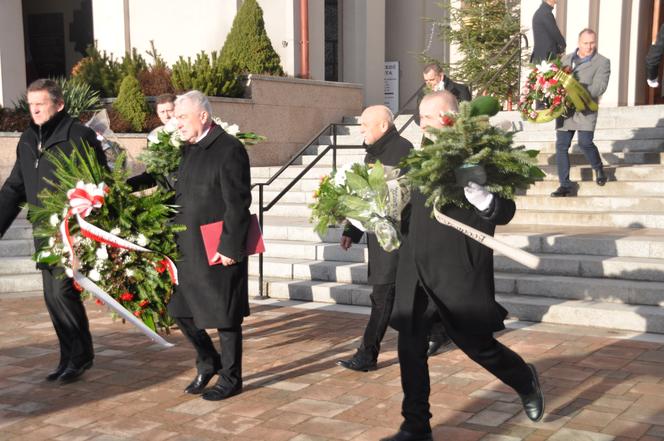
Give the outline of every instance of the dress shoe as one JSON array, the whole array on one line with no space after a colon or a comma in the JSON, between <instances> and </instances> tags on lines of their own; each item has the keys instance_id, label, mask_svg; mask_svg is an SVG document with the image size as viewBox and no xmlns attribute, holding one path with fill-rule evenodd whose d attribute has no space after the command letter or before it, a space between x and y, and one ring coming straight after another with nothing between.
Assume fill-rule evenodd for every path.
<instances>
[{"instance_id":1,"label":"dress shoe","mask_svg":"<svg viewBox=\"0 0 664 441\"><path fill-rule=\"evenodd\" d=\"M59 381L64 384L73 382L78 380L81 375L87 370L92 367L94 361L90 360L90 361L86 363L79 367L67 367L58 378Z\"/></svg>"},{"instance_id":2,"label":"dress shoe","mask_svg":"<svg viewBox=\"0 0 664 441\"><path fill-rule=\"evenodd\" d=\"M66 365L59 365L57 368L46 376L46 380L51 382L57 380L63 373L66 369Z\"/></svg>"},{"instance_id":3,"label":"dress shoe","mask_svg":"<svg viewBox=\"0 0 664 441\"><path fill-rule=\"evenodd\" d=\"M185 393L190 394L201 394L209 382L216 373L209 373L207 374L198 374L188 386L184 390Z\"/></svg>"},{"instance_id":4,"label":"dress shoe","mask_svg":"<svg viewBox=\"0 0 664 441\"><path fill-rule=\"evenodd\" d=\"M427 356L430 357L434 356L440 353L445 352L451 347L452 343L451 339L446 335L445 338L441 340L430 340L428 345Z\"/></svg>"},{"instance_id":5,"label":"dress shoe","mask_svg":"<svg viewBox=\"0 0 664 441\"><path fill-rule=\"evenodd\" d=\"M432 434L430 433L421 434L417 434L402 430L397 433L391 436L383 438L379 441L433 441Z\"/></svg>"},{"instance_id":6,"label":"dress shoe","mask_svg":"<svg viewBox=\"0 0 664 441\"><path fill-rule=\"evenodd\" d=\"M574 196L573 191L570 187L563 186L559 186L557 190L551 193L551 197L561 197Z\"/></svg>"},{"instance_id":7,"label":"dress shoe","mask_svg":"<svg viewBox=\"0 0 664 441\"><path fill-rule=\"evenodd\" d=\"M524 395L520 395L523 405L524 410L529 419L535 422L541 421L544 413L544 400L536 370L532 364L527 364L532 373L533 378L532 383L533 391Z\"/></svg>"},{"instance_id":8,"label":"dress shoe","mask_svg":"<svg viewBox=\"0 0 664 441\"><path fill-rule=\"evenodd\" d=\"M357 371L365 372L372 371L377 369L377 361L366 357L356 355L348 360L340 360L336 362L336 364L345 368Z\"/></svg>"},{"instance_id":9,"label":"dress shoe","mask_svg":"<svg viewBox=\"0 0 664 441\"><path fill-rule=\"evenodd\" d=\"M596 175L596 184L600 186L604 186L607 182L607 178L602 166L595 171Z\"/></svg>"},{"instance_id":10,"label":"dress shoe","mask_svg":"<svg viewBox=\"0 0 664 441\"><path fill-rule=\"evenodd\" d=\"M219 384L216 385L202 393L202 397L204 400L213 401L218 401L223 400L238 394L242 391L242 386L232 387L227 386Z\"/></svg>"}]
</instances>

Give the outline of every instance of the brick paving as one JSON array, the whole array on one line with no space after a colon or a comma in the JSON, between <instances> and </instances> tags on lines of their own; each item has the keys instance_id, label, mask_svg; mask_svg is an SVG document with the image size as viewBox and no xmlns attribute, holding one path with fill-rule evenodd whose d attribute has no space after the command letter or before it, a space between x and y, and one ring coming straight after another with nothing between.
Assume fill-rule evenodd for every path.
<instances>
[{"instance_id":1,"label":"brick paving","mask_svg":"<svg viewBox=\"0 0 664 441\"><path fill-rule=\"evenodd\" d=\"M245 322L244 393L222 402L208 402L181 392L195 374L193 352L177 330L167 337L177 346L167 350L154 345L128 325L112 321L103 308L87 302L96 352L95 365L79 382L67 385L50 384L42 379L58 363L57 343L42 300L38 297L12 298L0 297L0 440L114 441L119 440L272 440L277 441L376 440L397 430L400 420L401 393L395 347L397 334L389 330L379 361L379 371L359 374L336 366L334 361L352 354L366 322L367 309L287 302L254 302L251 317ZM516 394L467 359L458 349L436 356L430 361L434 439L458 441L593 441L664 440L664 335L630 335L613 331L539 324L514 323L499 338L538 367L547 404L546 416L541 423L531 423L524 415Z\"/></svg>"}]
</instances>

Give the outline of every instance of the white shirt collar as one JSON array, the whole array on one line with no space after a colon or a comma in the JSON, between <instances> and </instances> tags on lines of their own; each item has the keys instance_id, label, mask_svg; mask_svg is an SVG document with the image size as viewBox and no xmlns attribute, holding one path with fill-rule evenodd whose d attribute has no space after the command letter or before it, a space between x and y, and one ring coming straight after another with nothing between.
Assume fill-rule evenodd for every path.
<instances>
[{"instance_id":1,"label":"white shirt collar","mask_svg":"<svg viewBox=\"0 0 664 441\"><path fill-rule=\"evenodd\" d=\"M199 143L199 142L206 137L212 126L210 124L207 129L196 139L195 143Z\"/></svg>"}]
</instances>

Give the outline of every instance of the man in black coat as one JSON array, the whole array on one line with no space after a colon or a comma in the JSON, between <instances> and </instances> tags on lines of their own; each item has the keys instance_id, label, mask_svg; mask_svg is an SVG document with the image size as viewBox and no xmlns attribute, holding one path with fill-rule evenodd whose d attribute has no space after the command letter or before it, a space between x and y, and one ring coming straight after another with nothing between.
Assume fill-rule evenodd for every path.
<instances>
[{"instance_id":1,"label":"man in black coat","mask_svg":"<svg viewBox=\"0 0 664 441\"><path fill-rule=\"evenodd\" d=\"M210 105L205 95L198 91L190 91L176 99L175 114L181 136L188 145L184 146L175 186L175 205L179 207L173 223L186 225L187 230L178 234L177 241L180 257L178 264L179 284L168 305L168 311L197 352L197 376L185 389L185 393L200 394L215 374L219 375L216 385L203 393L205 400L221 400L240 393L242 388L242 324L244 317L249 315L248 288L248 270L245 244L250 221L249 209L251 202L249 159L246 150L240 141L212 122ZM213 260L220 264L209 265L199 226L224 220L220 243ZM221 352L217 351L205 328L217 328L221 343Z\"/></svg>"},{"instance_id":2,"label":"man in black coat","mask_svg":"<svg viewBox=\"0 0 664 441\"><path fill-rule=\"evenodd\" d=\"M431 215L433 210L425 205L426 196L414 189L411 199L410 219L403 219L404 239L401 247L396 282L397 292L391 325L399 331L398 350L404 396L402 407L403 422L399 433L383 440L392 441L431 440L430 411L429 401L430 387L427 359L427 347L424 341L431 324L430 304L434 305L441 316L446 330L453 342L467 355L516 391L521 397L527 416L534 421L539 421L543 414L543 398L534 366L526 364L520 356L497 341L493 336L494 332L504 329L505 309L496 302L494 288L493 251L454 229L439 223ZM495 226L509 223L515 212L515 203L490 193L476 183L469 183L464 189L467 200L473 205L472 209L447 206L441 209L444 214L487 234L494 234ZM457 111L456 99L449 92L438 92L426 96L420 105L421 127L442 128L442 113Z\"/></svg>"},{"instance_id":3,"label":"man in black coat","mask_svg":"<svg viewBox=\"0 0 664 441\"><path fill-rule=\"evenodd\" d=\"M458 102L469 101L473 99L468 86L454 81L445 74L441 66L436 63L430 63L425 66L423 70L423 78L425 83L425 87L418 95L417 104L418 108L424 96L428 93L441 91L445 90L453 94L456 98ZM419 115L417 113L414 120L417 125L420 125Z\"/></svg>"},{"instance_id":4,"label":"man in black coat","mask_svg":"<svg viewBox=\"0 0 664 441\"><path fill-rule=\"evenodd\" d=\"M659 85L658 77L659 73L659 68L662 58L664 55L664 25L662 25L659 30L656 39L650 48L645 60L647 75L647 82L650 88L657 88Z\"/></svg>"},{"instance_id":5,"label":"man in black coat","mask_svg":"<svg viewBox=\"0 0 664 441\"><path fill-rule=\"evenodd\" d=\"M370 316L359 348L353 358L337 361L339 365L352 370L365 372L377 369L377 360L380 349L380 345L386 331L394 302L396 273L399 250L388 252L383 250L374 233L367 233L368 253L368 284L372 285ZM386 106L376 105L366 108L360 118L360 129L364 138L364 146L366 151L365 164L371 164L379 161L386 166L397 166L413 147L411 143L400 135L394 125L392 112ZM345 250L349 249L353 243L358 243L365 232L348 222L341 239L340 246ZM429 346L441 347L447 338L441 328L442 336Z\"/></svg>"},{"instance_id":6,"label":"man in black coat","mask_svg":"<svg viewBox=\"0 0 664 441\"><path fill-rule=\"evenodd\" d=\"M566 46L566 42L557 25L552 11L558 0L542 0L542 3L533 16L532 21L532 28L534 41L532 54L530 59L531 63L538 63L543 60L548 60L555 57L559 54L564 54Z\"/></svg>"},{"instance_id":7,"label":"man in black coat","mask_svg":"<svg viewBox=\"0 0 664 441\"><path fill-rule=\"evenodd\" d=\"M21 135L17 148L15 165L0 191L0 236L4 235L25 203L37 206L42 205L37 196L44 188L50 188L48 181L56 181L54 166L44 154L48 152L54 154L62 152L68 156L75 150L81 150L83 143L93 147L100 163L106 167L106 160L99 142L94 132L67 115L62 91L53 80L39 79L30 84L27 90L27 99L32 120L29 127ZM87 316L79 293L74 287L72 279L64 276L62 269L38 263L38 268L42 270L45 302L59 341L60 349L60 360L57 368L45 377L49 381L72 382L79 378L93 363L94 354ZM35 239L35 249L40 249L43 241Z\"/></svg>"}]
</instances>

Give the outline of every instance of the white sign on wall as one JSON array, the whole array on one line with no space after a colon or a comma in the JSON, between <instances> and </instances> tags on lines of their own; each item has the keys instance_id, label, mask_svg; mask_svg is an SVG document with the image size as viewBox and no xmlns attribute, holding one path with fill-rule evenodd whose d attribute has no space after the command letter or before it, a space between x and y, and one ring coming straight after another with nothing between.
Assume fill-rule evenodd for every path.
<instances>
[{"instance_id":1,"label":"white sign on wall","mask_svg":"<svg viewBox=\"0 0 664 441\"><path fill-rule=\"evenodd\" d=\"M384 87L384 103L393 113L397 113L399 109L399 61L386 61L385 64Z\"/></svg>"}]
</instances>

